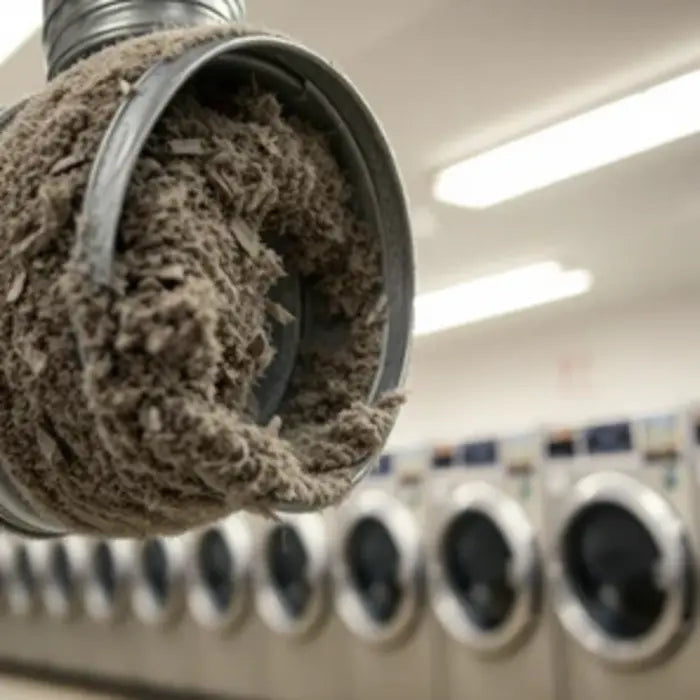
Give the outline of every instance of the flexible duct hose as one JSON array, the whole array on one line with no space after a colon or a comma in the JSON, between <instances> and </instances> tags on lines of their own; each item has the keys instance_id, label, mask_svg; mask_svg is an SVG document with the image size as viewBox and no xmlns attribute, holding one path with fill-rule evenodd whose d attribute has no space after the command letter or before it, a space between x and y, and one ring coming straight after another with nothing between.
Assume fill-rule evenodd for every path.
<instances>
[{"instance_id":1,"label":"flexible duct hose","mask_svg":"<svg viewBox=\"0 0 700 700\"><path fill-rule=\"evenodd\" d=\"M110 44L115 43L125 38L145 34L166 27L241 22L245 14L244 0L44 0L43 41L49 79L79 60Z\"/></svg>"}]
</instances>

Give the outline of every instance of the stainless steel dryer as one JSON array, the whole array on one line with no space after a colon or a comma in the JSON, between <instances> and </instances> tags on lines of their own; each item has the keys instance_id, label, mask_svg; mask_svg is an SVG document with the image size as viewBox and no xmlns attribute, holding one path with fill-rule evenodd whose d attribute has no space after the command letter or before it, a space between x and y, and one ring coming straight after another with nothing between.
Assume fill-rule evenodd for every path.
<instances>
[{"instance_id":1,"label":"stainless steel dryer","mask_svg":"<svg viewBox=\"0 0 700 700\"><path fill-rule=\"evenodd\" d=\"M198 667L196 649L192 648L184 615L186 583L186 547L184 537L153 537L132 543L131 562L131 605L132 613L122 626L123 643L138 651L142 662L135 670L141 678L152 684L178 689L192 687Z\"/></svg>"},{"instance_id":2,"label":"stainless steel dryer","mask_svg":"<svg viewBox=\"0 0 700 700\"><path fill-rule=\"evenodd\" d=\"M96 674L114 673L124 676L128 670L131 651L122 652L118 645L110 644L110 630L101 622L94 622L86 617L83 597L88 580L93 574L90 564L88 541L78 537L64 539L23 541L13 538L3 538L0 548L7 601L14 613L2 617L0 635L0 657L35 666L80 672L89 669Z\"/></svg>"},{"instance_id":3,"label":"stainless steel dryer","mask_svg":"<svg viewBox=\"0 0 700 700\"><path fill-rule=\"evenodd\" d=\"M4 576L4 589L5 601L8 612L12 615L22 618L30 617L38 613L41 603L41 595L39 582L36 569L36 557L31 554L33 543L17 536L7 535L0 542L0 557L1 565Z\"/></svg>"},{"instance_id":4,"label":"stainless steel dryer","mask_svg":"<svg viewBox=\"0 0 700 700\"><path fill-rule=\"evenodd\" d=\"M438 450L434 456L428 521L430 597L435 618L434 632L439 683L438 697L454 700L510 700L517 697L545 700L557 698L555 626L552 614L548 614L544 585L542 544L545 537L544 490L541 453L542 441L539 433L498 441L492 440L469 443L459 448Z\"/></svg>"},{"instance_id":5,"label":"stainless steel dryer","mask_svg":"<svg viewBox=\"0 0 700 700\"><path fill-rule=\"evenodd\" d=\"M178 691L185 697L206 693L228 697L265 698L267 632L253 611L252 582L253 537L248 519L239 515L190 534L184 538L157 538L140 542L122 540L78 539L62 549L65 557L49 555L60 542L28 542L28 547L36 597L47 609L37 606L35 615L1 615L0 619L0 658L72 673L149 685L155 691ZM21 559L15 556L15 540L0 548L0 571ZM75 588L77 601L61 593L60 614L47 614L58 592ZM183 608L183 592L186 596L187 614Z\"/></svg>"},{"instance_id":6,"label":"stainless steel dryer","mask_svg":"<svg viewBox=\"0 0 700 700\"><path fill-rule=\"evenodd\" d=\"M269 634L255 613L253 579L254 535L254 521L249 516L237 514L193 533L188 543L187 586L188 609L191 619L181 633L198 661L197 680L193 687L204 688L209 692L233 697L264 698L267 673L266 650Z\"/></svg>"},{"instance_id":7,"label":"stainless steel dryer","mask_svg":"<svg viewBox=\"0 0 700 700\"><path fill-rule=\"evenodd\" d=\"M34 562L42 609L38 614L14 631L19 645L28 647L27 660L58 670L178 690L196 688L198 649L190 645L183 618L184 568L183 547L179 538L155 538L143 541L76 538L28 542L29 550Z\"/></svg>"},{"instance_id":8,"label":"stainless steel dryer","mask_svg":"<svg viewBox=\"0 0 700 700\"><path fill-rule=\"evenodd\" d=\"M87 550L84 538L72 536L63 538L35 541L29 544L29 551L36 577L44 614L59 623L77 619L83 614L83 594L87 569Z\"/></svg>"},{"instance_id":9,"label":"stainless steel dryer","mask_svg":"<svg viewBox=\"0 0 700 700\"><path fill-rule=\"evenodd\" d=\"M344 697L348 673L344 642L346 635L332 607L331 582L331 553L334 513L330 510L323 513L281 514L277 521L270 520L259 526L255 562L255 596L257 612L267 629L265 696L277 700L324 700Z\"/></svg>"},{"instance_id":10,"label":"stainless steel dryer","mask_svg":"<svg viewBox=\"0 0 700 700\"><path fill-rule=\"evenodd\" d=\"M340 509L335 564L336 608L348 631L346 656L350 669L349 700L372 698L412 700L435 698L431 641L425 613L425 579L422 531L425 479L428 471L430 450L419 450L382 458L379 467Z\"/></svg>"},{"instance_id":11,"label":"stainless steel dryer","mask_svg":"<svg viewBox=\"0 0 700 700\"><path fill-rule=\"evenodd\" d=\"M143 625L167 628L175 626L183 611L185 599L185 546L182 537L155 537L134 543L133 563L132 605L135 616Z\"/></svg>"},{"instance_id":12,"label":"stainless steel dryer","mask_svg":"<svg viewBox=\"0 0 700 700\"><path fill-rule=\"evenodd\" d=\"M551 573L558 616L566 633L563 647L566 665L567 695L572 700L604 700L628 696L640 700L663 697L697 697L700 693L700 676L696 667L700 652L700 635L692 624L697 606L697 502L687 417L679 414L595 426L580 432L576 454L568 462L571 486L552 506L557 514Z\"/></svg>"}]
</instances>

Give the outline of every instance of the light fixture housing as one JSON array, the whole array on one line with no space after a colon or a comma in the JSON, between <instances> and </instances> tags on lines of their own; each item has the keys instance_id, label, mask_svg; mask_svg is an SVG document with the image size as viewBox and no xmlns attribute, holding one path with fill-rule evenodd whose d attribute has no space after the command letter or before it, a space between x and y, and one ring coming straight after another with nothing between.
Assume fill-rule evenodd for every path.
<instances>
[{"instance_id":1,"label":"light fixture housing","mask_svg":"<svg viewBox=\"0 0 700 700\"><path fill-rule=\"evenodd\" d=\"M448 167L439 174L434 184L434 196L441 202L469 209L483 209L530 192L697 133L700 129L700 70L696 70L516 139Z\"/></svg>"},{"instance_id":2,"label":"light fixture housing","mask_svg":"<svg viewBox=\"0 0 700 700\"><path fill-rule=\"evenodd\" d=\"M557 262L548 261L517 268L504 272L479 278L443 289L422 294L416 298L414 309L415 317L414 336L421 336L534 307L583 294L589 291L594 280L589 271L580 269L566 270Z\"/></svg>"}]
</instances>

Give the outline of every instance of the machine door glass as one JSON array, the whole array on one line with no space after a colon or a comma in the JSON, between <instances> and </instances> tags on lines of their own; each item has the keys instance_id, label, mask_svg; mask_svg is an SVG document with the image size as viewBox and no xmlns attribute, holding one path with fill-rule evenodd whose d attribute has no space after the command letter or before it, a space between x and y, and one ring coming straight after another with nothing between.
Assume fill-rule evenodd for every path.
<instances>
[{"instance_id":1,"label":"machine door glass","mask_svg":"<svg viewBox=\"0 0 700 700\"><path fill-rule=\"evenodd\" d=\"M347 539L346 550L346 557L352 582L368 614L376 623L383 624L390 622L399 610L403 594L399 578L400 562L400 553L391 533L385 523L377 517L369 516L360 519L355 523Z\"/></svg>"},{"instance_id":2,"label":"machine door glass","mask_svg":"<svg viewBox=\"0 0 700 700\"><path fill-rule=\"evenodd\" d=\"M444 501L438 501L434 507L434 530L430 550L431 572L431 597L434 611L448 634L480 653L500 653L523 640L537 618L541 599L541 565L536 534L529 517L522 504L497 485L484 481L466 481L449 491Z\"/></svg>"},{"instance_id":3,"label":"machine door glass","mask_svg":"<svg viewBox=\"0 0 700 700\"><path fill-rule=\"evenodd\" d=\"M466 510L455 517L446 530L442 544L442 559L447 579L464 612L478 628L488 631L494 630L504 624L514 609L516 594L510 575L513 557L512 550L497 523L485 513L474 510Z\"/></svg>"},{"instance_id":4,"label":"machine door glass","mask_svg":"<svg viewBox=\"0 0 700 700\"><path fill-rule=\"evenodd\" d=\"M572 486L561 510L559 530L555 542L553 592L558 615L565 629L583 647L609 661L624 664L635 664L663 658L667 648L687 630L692 613L694 577L685 525L673 506L662 494L630 475L610 471L590 474Z\"/></svg>"},{"instance_id":5,"label":"machine door glass","mask_svg":"<svg viewBox=\"0 0 700 700\"><path fill-rule=\"evenodd\" d=\"M235 578L234 574L235 566L234 554L221 531L215 528L211 528L204 533L198 543L197 562L203 586L206 590L214 607L221 613L225 613L231 606L235 593Z\"/></svg>"},{"instance_id":6,"label":"machine door glass","mask_svg":"<svg viewBox=\"0 0 700 700\"><path fill-rule=\"evenodd\" d=\"M287 614L292 618L299 618L303 616L312 597L312 587L308 577L309 556L304 543L297 529L290 524L276 525L270 533L267 542L267 565L272 585L276 588L281 602Z\"/></svg>"},{"instance_id":7,"label":"machine door glass","mask_svg":"<svg viewBox=\"0 0 700 700\"><path fill-rule=\"evenodd\" d=\"M624 640L633 639L648 634L662 616L668 594L661 585L658 575L661 553L652 535L634 514L616 503L597 503L582 510L572 521L565 535L564 552L566 570L572 586L591 618L612 637Z\"/></svg>"},{"instance_id":8,"label":"machine door glass","mask_svg":"<svg viewBox=\"0 0 700 700\"><path fill-rule=\"evenodd\" d=\"M147 541L141 553L141 563L144 578L157 604L164 606L167 602L172 589L171 568L166 549L161 539L154 538Z\"/></svg>"},{"instance_id":9,"label":"machine door glass","mask_svg":"<svg viewBox=\"0 0 700 700\"><path fill-rule=\"evenodd\" d=\"M202 626L215 629L230 628L240 622L249 608L252 547L252 534L246 520L238 516L233 516L228 519L198 532L188 548L188 558L187 575L189 580L187 598L191 615Z\"/></svg>"}]
</instances>

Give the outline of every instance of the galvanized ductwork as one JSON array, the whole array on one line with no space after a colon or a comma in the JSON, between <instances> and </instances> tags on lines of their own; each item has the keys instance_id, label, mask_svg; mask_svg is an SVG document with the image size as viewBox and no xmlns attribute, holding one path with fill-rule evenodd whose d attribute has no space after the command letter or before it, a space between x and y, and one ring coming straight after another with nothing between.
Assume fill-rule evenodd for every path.
<instances>
[{"instance_id":1,"label":"galvanized ductwork","mask_svg":"<svg viewBox=\"0 0 700 700\"><path fill-rule=\"evenodd\" d=\"M354 191L354 209L381 243L383 290L387 302L383 347L369 398L370 402L402 385L408 356L414 288L414 269L406 200L393 154L372 112L350 82L326 61L294 42L258 32L243 36L213 39L184 51L177 59L157 62L146 71L116 112L92 164L84 195L82 215L89 272L96 284L106 284L110 277L123 205L134 169L148 138L161 116L184 85L202 72L226 73L227 84L235 85L253 76L258 85L276 94L285 107L331 137L331 149ZM45 0L43 37L49 78L98 50L123 39L168 27L235 23L244 20L244 0ZM260 424L265 424L277 411L287 393L301 342L306 338L322 338L328 331L319 321L313 298L291 275L289 285L276 291L299 322L272 330L276 356L256 390ZM36 510L29 495L15 484L8 474L0 470L0 522L8 529L33 538L66 534L66 527ZM357 466L356 483L375 464L378 455L371 455ZM0 113L0 129L10 122L21 104ZM303 511L296 502L275 503L276 511Z\"/></svg>"},{"instance_id":2,"label":"galvanized ductwork","mask_svg":"<svg viewBox=\"0 0 700 700\"><path fill-rule=\"evenodd\" d=\"M108 45L129 37L145 34L166 27L238 22L244 18L245 8L243 0L44 0L44 16L43 39L49 79L53 77L77 61Z\"/></svg>"}]
</instances>

